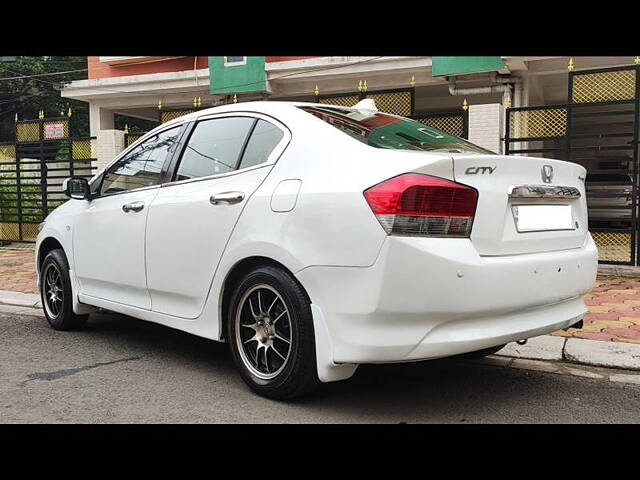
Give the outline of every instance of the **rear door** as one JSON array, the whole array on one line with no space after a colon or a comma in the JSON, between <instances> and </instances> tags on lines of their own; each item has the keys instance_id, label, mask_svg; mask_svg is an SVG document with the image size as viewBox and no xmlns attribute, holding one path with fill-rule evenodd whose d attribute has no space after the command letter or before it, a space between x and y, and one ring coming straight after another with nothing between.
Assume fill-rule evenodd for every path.
<instances>
[{"instance_id":1,"label":"rear door","mask_svg":"<svg viewBox=\"0 0 640 480\"><path fill-rule=\"evenodd\" d=\"M148 219L146 241L147 275L153 311L189 319L196 318L203 309L215 271L234 227L249 198L267 176L273 164L288 143L291 135L286 128L274 120L257 114L232 113L202 119L193 126L175 171L172 183L163 185L151 206Z\"/></svg>"},{"instance_id":2,"label":"rear door","mask_svg":"<svg viewBox=\"0 0 640 480\"><path fill-rule=\"evenodd\" d=\"M569 162L540 158L493 155L453 155L455 181L476 188L479 192L477 208L470 239L480 254L486 256L511 255L577 248L584 244L588 230L587 212L584 180L587 172L582 166ZM576 189L579 195L571 194L571 189ZM527 218L533 214L541 218ZM560 190L554 187L571 187ZM524 225L528 220L531 225Z\"/></svg>"}]
</instances>

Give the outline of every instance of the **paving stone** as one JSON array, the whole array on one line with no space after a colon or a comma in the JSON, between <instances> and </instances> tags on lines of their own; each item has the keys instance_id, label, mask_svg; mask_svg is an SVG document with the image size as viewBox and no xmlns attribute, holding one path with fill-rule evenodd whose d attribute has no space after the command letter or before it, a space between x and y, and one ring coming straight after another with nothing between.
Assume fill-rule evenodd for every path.
<instances>
[{"instance_id":1,"label":"paving stone","mask_svg":"<svg viewBox=\"0 0 640 480\"><path fill-rule=\"evenodd\" d=\"M592 312L610 312L608 311L615 309L610 306L602 305L593 305L595 306L590 306L589 309Z\"/></svg>"},{"instance_id":2,"label":"paving stone","mask_svg":"<svg viewBox=\"0 0 640 480\"><path fill-rule=\"evenodd\" d=\"M613 340L613 336L609 334L598 332L590 332L578 331L572 336L574 337L592 340L611 341Z\"/></svg>"},{"instance_id":3,"label":"paving stone","mask_svg":"<svg viewBox=\"0 0 640 480\"><path fill-rule=\"evenodd\" d=\"M625 320L620 319L618 320L597 320L584 324L583 331L596 331L601 330L605 328L624 328L634 324L633 323Z\"/></svg>"},{"instance_id":4,"label":"paving stone","mask_svg":"<svg viewBox=\"0 0 640 480\"><path fill-rule=\"evenodd\" d=\"M621 335L622 336L617 336L613 339L614 341L627 343L640 344L640 338L636 337L623 336Z\"/></svg>"},{"instance_id":5,"label":"paving stone","mask_svg":"<svg viewBox=\"0 0 640 480\"><path fill-rule=\"evenodd\" d=\"M603 330L603 333L607 333L612 335L617 336L640 339L640 330L636 330L629 328L608 328Z\"/></svg>"}]
</instances>

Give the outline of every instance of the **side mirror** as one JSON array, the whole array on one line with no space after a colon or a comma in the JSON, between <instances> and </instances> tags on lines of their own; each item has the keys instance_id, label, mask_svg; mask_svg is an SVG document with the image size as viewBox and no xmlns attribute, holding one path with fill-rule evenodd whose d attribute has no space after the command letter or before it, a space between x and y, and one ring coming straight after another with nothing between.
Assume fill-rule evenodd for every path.
<instances>
[{"instance_id":1,"label":"side mirror","mask_svg":"<svg viewBox=\"0 0 640 480\"><path fill-rule=\"evenodd\" d=\"M78 200L87 199L90 197L90 191L88 182L86 178L78 177L71 177L64 180L62 187L65 194L69 197L73 199L80 199Z\"/></svg>"}]
</instances>

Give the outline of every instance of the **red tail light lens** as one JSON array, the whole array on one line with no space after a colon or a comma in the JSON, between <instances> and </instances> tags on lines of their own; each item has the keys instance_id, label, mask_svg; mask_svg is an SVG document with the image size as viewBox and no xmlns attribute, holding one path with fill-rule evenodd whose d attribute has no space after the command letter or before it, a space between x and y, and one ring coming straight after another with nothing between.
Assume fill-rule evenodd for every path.
<instances>
[{"instance_id":1,"label":"red tail light lens","mask_svg":"<svg viewBox=\"0 0 640 480\"><path fill-rule=\"evenodd\" d=\"M471 187L435 177L419 174L410 173L391 178L366 190L363 195L387 234L462 237L469 237L477 204L477 191Z\"/></svg>"}]
</instances>

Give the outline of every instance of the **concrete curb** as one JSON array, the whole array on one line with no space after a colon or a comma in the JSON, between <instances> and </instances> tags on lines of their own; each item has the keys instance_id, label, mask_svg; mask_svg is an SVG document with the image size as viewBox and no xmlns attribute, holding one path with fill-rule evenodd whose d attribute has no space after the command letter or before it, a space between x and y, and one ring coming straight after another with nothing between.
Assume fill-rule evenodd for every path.
<instances>
[{"instance_id":1,"label":"concrete curb","mask_svg":"<svg viewBox=\"0 0 640 480\"><path fill-rule=\"evenodd\" d=\"M634 344L562 337L547 335L529 339L527 343L521 346L513 342L495 354L499 356L521 359L562 361L595 366L631 370L640 370L640 344Z\"/></svg>"},{"instance_id":2,"label":"concrete curb","mask_svg":"<svg viewBox=\"0 0 640 480\"><path fill-rule=\"evenodd\" d=\"M37 294L0 290L0 304L15 306L34 308L41 308L42 306L39 294Z\"/></svg>"}]
</instances>

